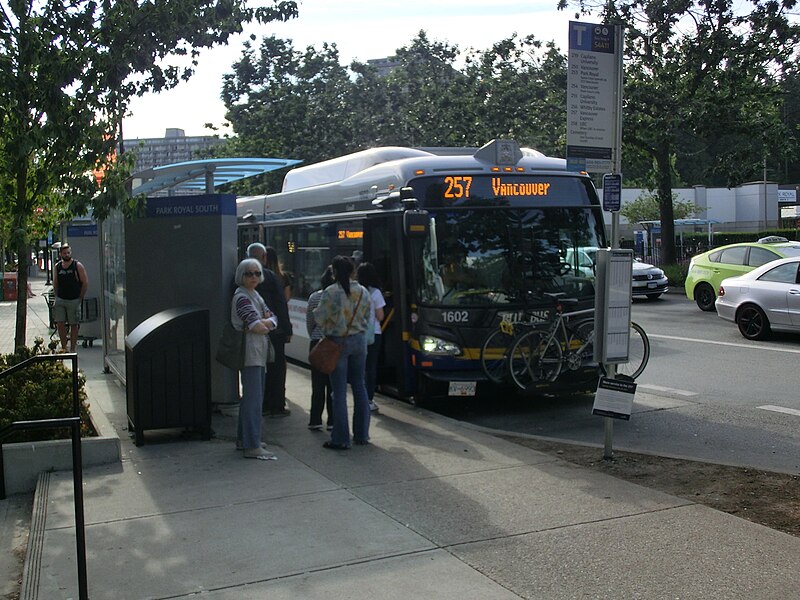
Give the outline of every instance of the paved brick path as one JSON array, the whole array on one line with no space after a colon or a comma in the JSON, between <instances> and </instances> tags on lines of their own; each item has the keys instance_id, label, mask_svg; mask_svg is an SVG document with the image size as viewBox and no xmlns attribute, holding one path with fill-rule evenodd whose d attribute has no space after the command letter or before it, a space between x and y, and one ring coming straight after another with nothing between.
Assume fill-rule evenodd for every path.
<instances>
[{"instance_id":1,"label":"paved brick path","mask_svg":"<svg viewBox=\"0 0 800 600\"><path fill-rule=\"evenodd\" d=\"M32 347L35 337L41 337L48 341L51 331L48 326L49 320L49 311L45 299L41 294L49 290L51 286L46 285L46 276L40 276L29 279L34 296L28 300L27 326L26 344ZM0 301L0 354L5 354L13 351L16 319L16 301Z\"/></svg>"}]
</instances>

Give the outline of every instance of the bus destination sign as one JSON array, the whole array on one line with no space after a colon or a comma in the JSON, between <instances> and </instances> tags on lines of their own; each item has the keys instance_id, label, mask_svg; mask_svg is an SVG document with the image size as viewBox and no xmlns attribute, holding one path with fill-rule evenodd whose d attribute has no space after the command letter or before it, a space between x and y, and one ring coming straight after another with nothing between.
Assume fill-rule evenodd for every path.
<instances>
[{"instance_id":1,"label":"bus destination sign","mask_svg":"<svg viewBox=\"0 0 800 600\"><path fill-rule=\"evenodd\" d=\"M500 177L492 176L491 181L492 194L497 197L545 196L549 194L551 183L547 182L533 182L505 181ZM448 176L444 178L445 189L443 194L444 198L454 200L469 199L473 180L473 176Z\"/></svg>"}]
</instances>

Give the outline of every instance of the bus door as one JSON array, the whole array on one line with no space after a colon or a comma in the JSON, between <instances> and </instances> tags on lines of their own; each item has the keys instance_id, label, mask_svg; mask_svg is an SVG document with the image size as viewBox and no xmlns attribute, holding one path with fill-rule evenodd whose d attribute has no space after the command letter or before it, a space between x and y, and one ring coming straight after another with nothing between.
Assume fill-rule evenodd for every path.
<instances>
[{"instance_id":1,"label":"bus door","mask_svg":"<svg viewBox=\"0 0 800 600\"><path fill-rule=\"evenodd\" d=\"M403 335L407 318L406 286L404 276L405 271L404 242L402 230L402 215L397 213L371 216L365 221L364 242L364 260L372 263L376 269L386 303L382 325L381 346L378 367L378 384L394 395L407 396L403 383L406 379L406 371L409 367Z\"/></svg>"}]
</instances>

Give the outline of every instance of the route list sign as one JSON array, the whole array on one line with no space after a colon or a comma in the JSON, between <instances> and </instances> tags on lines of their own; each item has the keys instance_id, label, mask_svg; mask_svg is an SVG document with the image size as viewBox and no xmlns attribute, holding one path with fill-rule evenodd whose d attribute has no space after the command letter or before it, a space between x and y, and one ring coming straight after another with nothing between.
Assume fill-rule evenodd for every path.
<instances>
[{"instance_id":1,"label":"route list sign","mask_svg":"<svg viewBox=\"0 0 800 600\"><path fill-rule=\"evenodd\" d=\"M569 25L568 77L567 86L567 165L569 170L605 173L613 171L617 137L618 71L621 67L621 57L616 54L615 28L611 26L571 21Z\"/></svg>"}]
</instances>

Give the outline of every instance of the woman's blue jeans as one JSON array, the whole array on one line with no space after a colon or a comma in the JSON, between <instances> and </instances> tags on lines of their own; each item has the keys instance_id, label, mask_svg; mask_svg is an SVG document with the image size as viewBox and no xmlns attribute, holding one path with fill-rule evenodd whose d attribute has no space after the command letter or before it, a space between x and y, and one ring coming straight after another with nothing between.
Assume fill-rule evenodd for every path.
<instances>
[{"instance_id":1,"label":"woman's blue jeans","mask_svg":"<svg viewBox=\"0 0 800 600\"><path fill-rule=\"evenodd\" d=\"M255 366L246 366L241 370L242 390L242 397L240 402L239 413L237 439L241 440L243 449L259 448L261 443L262 409L265 381L265 367Z\"/></svg>"},{"instance_id":2,"label":"woman's blue jeans","mask_svg":"<svg viewBox=\"0 0 800 600\"><path fill-rule=\"evenodd\" d=\"M365 381L365 372L367 349L365 333L360 333L343 337L331 336L333 340L342 345L342 352L336 367L330 376L332 390L333 428L331 438L332 444L350 446L351 441L348 416L347 399L347 385L350 381L354 399L353 418L353 439L357 442L369 441L369 430L370 418L369 401Z\"/></svg>"}]
</instances>

